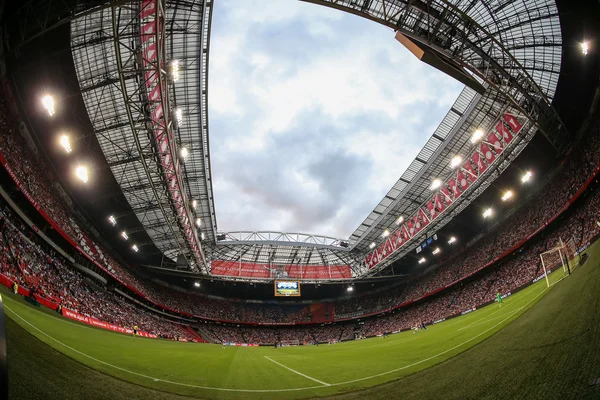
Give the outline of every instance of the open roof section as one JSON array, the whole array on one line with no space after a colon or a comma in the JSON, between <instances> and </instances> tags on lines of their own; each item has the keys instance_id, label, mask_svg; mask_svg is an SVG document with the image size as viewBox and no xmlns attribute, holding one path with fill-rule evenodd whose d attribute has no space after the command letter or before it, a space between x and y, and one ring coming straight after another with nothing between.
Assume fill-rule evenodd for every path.
<instances>
[{"instance_id":1,"label":"open roof section","mask_svg":"<svg viewBox=\"0 0 600 400\"><path fill-rule=\"evenodd\" d=\"M296 1L266 0L222 0L216 3L212 24L210 100L212 171L219 231L274 231L311 233L347 239L357 226L387 192L421 149L461 92L463 85L447 75L421 62L400 45L389 28L346 12ZM253 13L259 3L266 11Z\"/></svg>"},{"instance_id":2,"label":"open roof section","mask_svg":"<svg viewBox=\"0 0 600 400\"><path fill-rule=\"evenodd\" d=\"M510 105L515 112L530 121L550 121L542 126L545 133L559 150L564 142L564 134L547 129L557 117L550 106L557 83L561 56L561 36L557 10L553 1L440 1L315 1L311 2L330 6L362 16L398 30L409 37L427 44L443 56L456 61L487 86L487 91L479 100L475 94L473 110L464 112L453 129L448 130L450 139L437 139L438 145L427 146L412 170L403 191L398 188L383 203L366 229L350 239L356 254L364 254L370 242L379 239L382 230L391 226L397 216L416 210L426 199L431 178L444 175L450 153L462 149L474 128L488 128ZM95 117L104 129L114 129L115 135L104 133L109 161L118 180L123 179L123 190L135 205L137 216L163 251L172 257L181 252L182 232L175 232L176 225L161 201L153 181L130 165L145 162L145 155L134 151L123 130L119 99L124 97L114 93L109 96L100 94L103 99L87 105L93 123L95 108L102 114ZM73 23L82 27L81 35L73 35L73 51L78 71L87 71L90 85L80 83L85 92L101 90L110 91L115 79L123 80L126 86L133 79L111 68L110 47L113 40L109 29L101 22L101 18L90 14L89 18L99 18L94 30L85 31L87 17ZM169 8L188 7L199 9L205 2L176 2L166 1L168 35L182 35L181 41L166 39L167 55L170 47L191 52L178 55L184 58L191 57L194 48L200 49L197 54L206 60L208 52L209 22L205 17L190 19L188 13L170 12ZM195 199L204 195L208 198L207 211L203 210L203 226L210 226L214 235L216 227L209 181L208 136L199 140L192 132L191 143L202 147L203 162L185 165L184 180L188 197ZM453 212L441 219L437 226L442 225L486 187L525 145L538 127L530 123L515 148L491 174L479 188L474 188L470 196L464 196ZM198 114L203 133L208 131L207 123L202 124L203 109L194 109L185 97L194 95L187 89L169 94ZM195 178L206 186L190 193ZM207 70L194 80L190 77L189 84L201 82ZM459 106L451 118L456 119L461 112ZM194 21L204 21L204 26L198 27Z\"/></svg>"}]
</instances>

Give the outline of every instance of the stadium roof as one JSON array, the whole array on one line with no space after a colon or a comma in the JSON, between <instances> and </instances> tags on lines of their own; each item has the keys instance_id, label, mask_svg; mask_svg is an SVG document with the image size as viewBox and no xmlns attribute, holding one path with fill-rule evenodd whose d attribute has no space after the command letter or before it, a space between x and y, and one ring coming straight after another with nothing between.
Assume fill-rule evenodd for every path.
<instances>
[{"instance_id":1,"label":"stadium roof","mask_svg":"<svg viewBox=\"0 0 600 400\"><path fill-rule=\"evenodd\" d=\"M129 40L139 40L139 23L134 23L140 11L140 4L132 3L118 8L117 14L109 7L73 21L71 25L71 47L82 93L95 132L111 170L138 219L159 249L168 257L174 260L181 254L189 254L184 235L174 216L168 196L162 185L162 177L158 174L159 162L150 136L142 134L132 136L132 123L128 109L138 112L136 124L151 124L148 114L143 112L141 101L134 105L126 105L130 99L141 96L139 89L139 70L134 49L125 43ZM166 50L168 59L179 61L179 81L169 86L169 98L172 104L182 110L182 120L175 132L175 139L180 147L187 147L189 155L181 165L188 202L196 199L195 218L201 218L202 233L208 241L215 241L216 223L211 184L207 108L208 51L211 5L199 0L173 3L166 10ZM120 54L115 50L118 45Z\"/></svg>"},{"instance_id":2,"label":"stadium roof","mask_svg":"<svg viewBox=\"0 0 600 400\"><path fill-rule=\"evenodd\" d=\"M452 155L464 152L474 129L489 129L507 109L529 122L509 153L458 201L427 232L432 232L441 227L485 189L526 145L538 128L542 129L557 149L562 150L565 143L564 132L547 129L558 118L550 106L554 95L560 70L562 41L557 9L553 1L406 1L308 1L355 14L392 28L432 52L439 58L485 87L483 95L467 87L414 161L381 202L349 238L347 248L344 240L307 235L308 241L297 240L298 234L270 233L226 234L223 241L217 241L217 225L212 198L208 122L206 111L208 91L206 84L210 37L211 1L165 1L165 67L170 60L180 60L180 80L174 85L168 84L168 101L185 110L183 122L173 135L177 148L184 146L192 150L187 161L181 164L182 185L189 223L200 217L202 227L195 240L210 264L211 257L225 258L248 254L248 259L259 258L266 252L276 252L279 259L294 263L300 251L309 263L351 263L355 277L368 272L362 261L372 242L380 242L383 229L394 229L397 216L409 216L429 199L431 179L449 175L448 163ZM139 32L139 4L118 2L112 7L98 3L97 9L83 10L72 22L72 51L80 85L95 132L112 171L134 212L156 246L173 259L183 254L192 267L203 269L204 258L196 258L182 221L177 218L175 205L166 190L166 182L159 172L160 155L152 148L150 120L144 112L144 100L140 97ZM407 251L399 251L377 268L381 269ZM191 200L198 200L198 209L190 210ZM308 254L310 248L318 250L319 257Z\"/></svg>"}]
</instances>

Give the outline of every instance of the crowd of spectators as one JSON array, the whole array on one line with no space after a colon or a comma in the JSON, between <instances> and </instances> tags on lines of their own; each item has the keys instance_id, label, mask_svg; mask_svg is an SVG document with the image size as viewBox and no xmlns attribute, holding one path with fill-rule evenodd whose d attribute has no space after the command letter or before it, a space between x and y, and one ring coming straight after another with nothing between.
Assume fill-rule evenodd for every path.
<instances>
[{"instance_id":1,"label":"crowd of spectators","mask_svg":"<svg viewBox=\"0 0 600 400\"><path fill-rule=\"evenodd\" d=\"M72 267L67 266L69 262L41 243L39 237L13 218L6 208L0 210L0 244L2 251L0 258L0 273L32 293L60 306L86 316L117 325L131 330L136 325L140 330L165 338L175 338L189 340L197 339L184 327L158 317L155 313L134 305L117 294L103 287L101 283L96 283Z\"/></svg>"},{"instance_id":2,"label":"crowd of spectators","mask_svg":"<svg viewBox=\"0 0 600 400\"><path fill-rule=\"evenodd\" d=\"M390 290L370 295L337 302L335 306L336 319L350 318L382 311L420 298L471 275L522 241L528 238L549 220L562 210L577 191L591 175L600 160L600 126L596 126L583 145L578 148L567 158L555 177L525 205L511 216L492 232L486 235L474 245L444 261L443 268L430 270ZM149 290L158 302L169 306L174 309L205 317L237 321L264 322L301 322L310 321L310 315L307 307L297 312L287 312L283 309L272 314L270 318L261 314L261 310L267 310L264 305L257 308L233 302L216 303L218 307L209 307L215 303L198 296L193 302L189 302L189 296L175 296L158 285ZM587 232L594 223L587 221Z\"/></svg>"},{"instance_id":3,"label":"crowd of spectators","mask_svg":"<svg viewBox=\"0 0 600 400\"><path fill-rule=\"evenodd\" d=\"M596 235L600 234L600 227L597 223L600 217L600 191L598 186L594 185L583 200L568 217L549 228L530 242L497 263L437 294L391 312L368 318L359 323L355 320L322 326L271 328L217 325L208 325L204 327L216 341L271 344L277 342L289 342L310 343L316 341L323 343L360 337L367 337L405 330L430 324L474 309L495 299L497 293L507 295L514 290L544 276L539 254L559 244L561 238L572 237L580 244L586 244ZM559 258L555 257L556 263L545 263L548 269L561 268Z\"/></svg>"},{"instance_id":4,"label":"crowd of spectators","mask_svg":"<svg viewBox=\"0 0 600 400\"><path fill-rule=\"evenodd\" d=\"M309 305L297 304L284 305L260 303L262 304L246 303L241 301L222 299L189 292L184 292L171 288L167 288L159 284L147 280L143 285L145 290L156 303L166 306L171 309L200 317L225 321L248 322L273 323L311 322L311 316Z\"/></svg>"},{"instance_id":5,"label":"crowd of spectators","mask_svg":"<svg viewBox=\"0 0 600 400\"><path fill-rule=\"evenodd\" d=\"M141 281L120 264L100 245L94 242L74 218L73 213L52 183L57 181L52 175L52 168L49 168L41 157L37 157L28 146L20 131L26 129L15 117L17 108L10 91L5 82L2 88L3 92L0 98L0 151L5 158L12 173L21 183L23 193L37 203L66 235L78 244L81 249L111 275L122 283L139 290L144 290Z\"/></svg>"},{"instance_id":6,"label":"crowd of spectators","mask_svg":"<svg viewBox=\"0 0 600 400\"><path fill-rule=\"evenodd\" d=\"M353 338L354 327L350 324L338 325L309 325L289 327L279 327L275 328L271 327L235 325L224 325L206 324L199 329L209 332L207 337L211 337L214 341L221 343L234 343L265 344L298 345L322 343L335 343Z\"/></svg>"},{"instance_id":7,"label":"crowd of spectators","mask_svg":"<svg viewBox=\"0 0 600 400\"><path fill-rule=\"evenodd\" d=\"M10 110L15 107L11 102L10 91L8 96L0 96L0 151L6 159L12 171L23 185L23 191L28 193L66 234L77 243L86 254L101 265L105 270L120 282L135 289L153 302L167 309L203 317L233 321L262 322L291 322L295 321L306 322L311 320L309 308L305 306L291 307L281 307L276 305L260 306L249 306L239 303L218 300L171 291L152 283L138 278L121 265L104 249L90 238L74 219L70 210L51 183L55 181L50 175L51 168L47 168L43 160L35 157L27 146L26 142L18 130L18 122L11 118L13 114Z\"/></svg>"},{"instance_id":8,"label":"crowd of spectators","mask_svg":"<svg viewBox=\"0 0 600 400\"><path fill-rule=\"evenodd\" d=\"M553 179L526 204L473 245L444 260L442 268L433 268L387 291L337 302L335 306L336 319L350 318L383 311L421 298L441 288L455 286L426 302L418 302L390 316L402 315L402 319L380 318L364 323L364 333L403 329L419 321L430 322L488 301L495 291L508 291L528 282L540 273L539 253L544 248L528 246L522 248L517 256L494 267L477 279L456 283L472 275L516 245L529 238L550 219L562 211L572 197L590 176L600 161L600 125L596 123L582 143L565 160ZM13 105L9 94L0 98L0 151L6 159L13 173L23 186L23 191L33 198L58 226L70 237L76 241L81 249L120 282L134 288L154 303L164 308L200 317L229 321L279 323L311 322L310 309L306 306L250 304L175 291L149 281L137 278L91 238L73 217L72 212L52 184L51 170L32 154L18 129L18 123L10 110ZM47 253L7 228L3 234L3 245L10 250L0 256L3 272L26 285L34 286L49 299L60 299L67 307L108 322L131 325L131 315L140 320L146 320L149 332L167 332L175 325L159 326L161 320L127 302L112 292L92 288L80 274L57 261L54 255ZM281 340L285 336L302 342L314 340L339 340L351 336L354 329L340 324L323 327L281 328L243 327L238 330L222 325L205 326L219 340L246 342ZM598 229L595 211L600 202L595 194L564 225L561 235L575 236L578 244L585 243Z\"/></svg>"}]
</instances>

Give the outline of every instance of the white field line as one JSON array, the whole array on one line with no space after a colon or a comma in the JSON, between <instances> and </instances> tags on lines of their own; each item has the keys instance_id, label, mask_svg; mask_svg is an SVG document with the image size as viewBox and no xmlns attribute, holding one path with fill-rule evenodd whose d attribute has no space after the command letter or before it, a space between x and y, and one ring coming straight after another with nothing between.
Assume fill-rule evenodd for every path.
<instances>
[{"instance_id":1,"label":"white field line","mask_svg":"<svg viewBox=\"0 0 600 400\"><path fill-rule=\"evenodd\" d=\"M510 313L497 316L498 317L488 318L483 320L475 321L465 326L456 330L458 331L480 325L502 317L508 315L512 315L516 313L528 305L531 302L529 302L515 310ZM506 311L506 306L504 309L500 308L492 313L488 316L490 317L498 312L502 311ZM551 287L561 281L565 277L563 276L557 281L550 284L550 288ZM509 307L513 304L508 304L507 307ZM534 299L539 296L538 294Z\"/></svg>"},{"instance_id":2,"label":"white field line","mask_svg":"<svg viewBox=\"0 0 600 400\"><path fill-rule=\"evenodd\" d=\"M199 389L233 392L243 392L252 393L283 392L298 391L327 388L328 387L339 386L380 377L413 367L443 355L456 349L476 339L492 330L503 323L512 316L507 317L491 327L467 340L442 352L408 365L377 374L347 381L329 384L329 386L322 385L318 386L280 389L243 389L223 388L197 385L171 381L157 378L142 374L119 367L95 358L87 354L73 348L63 343L34 326L9 307L5 305L7 310L11 311L14 315L46 337L68 349L90 359L102 364L130 374L145 378L157 382L162 382L174 385ZM545 289L527 303L527 305L549 289L543 288Z\"/></svg>"},{"instance_id":3,"label":"white field line","mask_svg":"<svg viewBox=\"0 0 600 400\"><path fill-rule=\"evenodd\" d=\"M458 329L456 330L459 331L473 327L479 325L501 318L505 316L512 315L527 306L528 303L520 307L515 310L508 313L503 313L495 317L491 317L499 312L506 311L515 303L510 303L505 305L505 307L500 307L489 315L488 318L480 319Z\"/></svg>"},{"instance_id":4,"label":"white field line","mask_svg":"<svg viewBox=\"0 0 600 400\"><path fill-rule=\"evenodd\" d=\"M484 324L497 319L507 316L511 316L517 313L529 304L530 303L526 303L526 304L509 313L500 315L492 318L488 318L483 320L477 321L466 326L461 328L457 329L457 331L462 331L460 330L471 328L479 325Z\"/></svg>"},{"instance_id":5,"label":"white field line","mask_svg":"<svg viewBox=\"0 0 600 400\"><path fill-rule=\"evenodd\" d=\"M325 386L331 386L331 385L327 383L314 378L304 374L300 372L286 366L272 359L267 356L264 356L266 359L290 371L313 381L321 384Z\"/></svg>"}]
</instances>

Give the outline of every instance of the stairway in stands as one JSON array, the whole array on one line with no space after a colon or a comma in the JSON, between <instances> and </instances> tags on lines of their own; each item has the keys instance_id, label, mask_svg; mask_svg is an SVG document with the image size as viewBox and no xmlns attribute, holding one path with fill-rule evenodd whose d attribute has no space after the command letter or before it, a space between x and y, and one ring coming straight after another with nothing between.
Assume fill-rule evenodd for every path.
<instances>
[{"instance_id":1,"label":"stairway in stands","mask_svg":"<svg viewBox=\"0 0 600 400\"><path fill-rule=\"evenodd\" d=\"M209 342L203 338L195 329L188 325L185 325L181 327L191 334L198 342L207 343Z\"/></svg>"}]
</instances>

